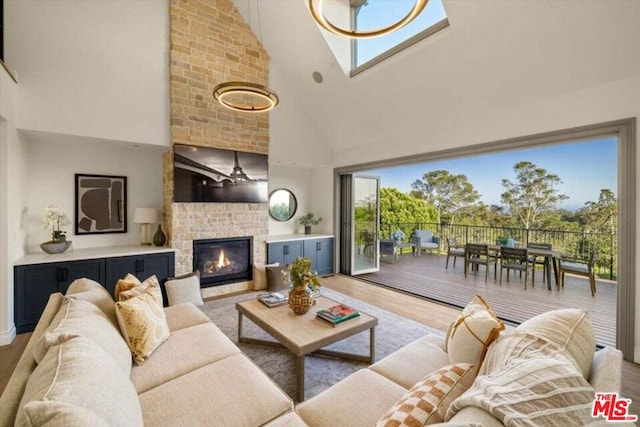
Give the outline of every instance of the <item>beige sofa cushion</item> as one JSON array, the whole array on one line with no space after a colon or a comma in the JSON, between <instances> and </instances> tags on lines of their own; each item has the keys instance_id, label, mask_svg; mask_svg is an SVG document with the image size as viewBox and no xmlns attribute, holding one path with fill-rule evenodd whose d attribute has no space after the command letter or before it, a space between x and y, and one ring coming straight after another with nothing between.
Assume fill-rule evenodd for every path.
<instances>
[{"instance_id":1,"label":"beige sofa cushion","mask_svg":"<svg viewBox=\"0 0 640 427\"><path fill-rule=\"evenodd\" d=\"M24 409L29 425L43 427L73 426L110 427L108 423L93 412L80 406L54 401L33 401L26 404Z\"/></svg>"},{"instance_id":2,"label":"beige sofa cushion","mask_svg":"<svg viewBox=\"0 0 640 427\"><path fill-rule=\"evenodd\" d=\"M243 354L235 354L170 381L139 395L145 426L180 426L213 425L241 427L262 425L291 410L293 406L291 401L270 379Z\"/></svg>"},{"instance_id":3,"label":"beige sofa cushion","mask_svg":"<svg viewBox=\"0 0 640 427\"><path fill-rule=\"evenodd\" d=\"M131 370L131 355L125 342L119 332L104 313L95 305L89 302L66 297L58 312L49 326L46 333L36 342L33 348L33 355L37 364L42 359L49 348L58 342L56 335L62 334L72 336L76 335L90 339L105 350L115 360L122 371L128 376Z\"/></svg>"},{"instance_id":4,"label":"beige sofa cushion","mask_svg":"<svg viewBox=\"0 0 640 427\"><path fill-rule=\"evenodd\" d=\"M154 351L153 355L147 359L143 365L134 365L131 372L131 379L138 393L142 393L185 374L196 370L204 366L240 352L238 348L211 322L186 328L173 332L168 340Z\"/></svg>"},{"instance_id":5,"label":"beige sofa cushion","mask_svg":"<svg viewBox=\"0 0 640 427\"><path fill-rule=\"evenodd\" d=\"M318 395L296 406L296 411L308 425L316 427L333 427L338 426L361 427L370 427L399 399L408 391L394 382L368 369L363 369L354 373Z\"/></svg>"},{"instance_id":6,"label":"beige sofa cushion","mask_svg":"<svg viewBox=\"0 0 640 427\"><path fill-rule=\"evenodd\" d=\"M54 293L49 296L49 300L29 341L0 397L0 426L10 426L14 424L19 404L27 382L31 374L36 369L37 365L33 356L33 348L37 340L45 333L48 326L58 312L60 307L64 301L64 296L60 293Z\"/></svg>"},{"instance_id":7,"label":"beige sofa cushion","mask_svg":"<svg viewBox=\"0 0 640 427\"><path fill-rule=\"evenodd\" d=\"M449 358L451 364L462 363L469 363L474 365L479 368L485 355L488 346L498 337L500 333L505 327L503 322L495 315L482 297L476 294L463 310L462 314L448 331L446 346Z\"/></svg>"},{"instance_id":8,"label":"beige sofa cushion","mask_svg":"<svg viewBox=\"0 0 640 427\"><path fill-rule=\"evenodd\" d=\"M605 347L594 354L589 382L596 392L616 392L620 393L621 389L621 381L620 368L623 359L623 355L621 351L612 347Z\"/></svg>"},{"instance_id":9,"label":"beige sofa cushion","mask_svg":"<svg viewBox=\"0 0 640 427\"><path fill-rule=\"evenodd\" d=\"M200 282L200 273L198 271L174 278L168 278L165 283L165 287L169 306L190 302L198 306L203 305L203 301L201 293Z\"/></svg>"},{"instance_id":10,"label":"beige sofa cushion","mask_svg":"<svg viewBox=\"0 0 640 427\"><path fill-rule=\"evenodd\" d=\"M264 425L264 427L309 427L296 412L292 411L287 413Z\"/></svg>"},{"instance_id":11,"label":"beige sofa cushion","mask_svg":"<svg viewBox=\"0 0 640 427\"><path fill-rule=\"evenodd\" d=\"M27 384L20 405L16 420L16 426L34 426L31 421L47 417L52 409L49 405L26 405L30 402L39 401L48 401L61 402L86 409L78 417L86 416L88 410L109 425L134 426L142 426L141 409L133 386L127 375L123 373L114 359L92 340L82 337L74 337L61 344L51 347L31 376ZM71 406L65 409L73 412Z\"/></svg>"},{"instance_id":12,"label":"beige sofa cushion","mask_svg":"<svg viewBox=\"0 0 640 427\"><path fill-rule=\"evenodd\" d=\"M372 365L369 369L382 375L407 389L411 388L415 384L429 374L445 366L450 364L448 354L444 351L443 346L444 341L442 337L431 335L427 335L405 346Z\"/></svg>"},{"instance_id":13,"label":"beige sofa cushion","mask_svg":"<svg viewBox=\"0 0 640 427\"><path fill-rule=\"evenodd\" d=\"M594 332L587 312L582 309L561 309L546 312L530 319L519 325L515 330L529 333L553 342L560 346L576 363L585 379L589 378L594 353L596 346Z\"/></svg>"},{"instance_id":14,"label":"beige sofa cushion","mask_svg":"<svg viewBox=\"0 0 640 427\"><path fill-rule=\"evenodd\" d=\"M121 300L116 303L116 312L121 331L128 345L135 362L139 365L143 364L156 348L169 338L169 327L166 320L166 316L162 306L162 298L158 287L148 285L140 294L125 300ZM126 292L130 292L134 290L120 291L119 298L123 298Z\"/></svg>"},{"instance_id":15,"label":"beige sofa cushion","mask_svg":"<svg viewBox=\"0 0 640 427\"><path fill-rule=\"evenodd\" d=\"M99 283L87 278L81 278L73 281L67 290L66 295L69 298L78 299L90 302L99 307L107 316L112 323L117 327L117 320L115 310L115 301L106 289Z\"/></svg>"},{"instance_id":16,"label":"beige sofa cushion","mask_svg":"<svg viewBox=\"0 0 640 427\"><path fill-rule=\"evenodd\" d=\"M177 305L166 307L164 309L168 325L171 332L190 327L196 325L210 322L210 319L200 310L191 303L185 303Z\"/></svg>"},{"instance_id":17,"label":"beige sofa cushion","mask_svg":"<svg viewBox=\"0 0 640 427\"><path fill-rule=\"evenodd\" d=\"M422 426L437 423L444 421L445 414L451 402L469 388L475 378L475 370L473 365L463 363L444 367L430 374L416 384L399 400L393 406L376 424L377 427L406 426Z\"/></svg>"}]
</instances>

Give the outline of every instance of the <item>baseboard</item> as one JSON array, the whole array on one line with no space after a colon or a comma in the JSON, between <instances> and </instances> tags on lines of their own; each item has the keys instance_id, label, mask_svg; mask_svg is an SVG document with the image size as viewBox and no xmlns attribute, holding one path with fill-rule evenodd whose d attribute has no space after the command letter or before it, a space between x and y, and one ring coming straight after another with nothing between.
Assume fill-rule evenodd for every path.
<instances>
[{"instance_id":1,"label":"baseboard","mask_svg":"<svg viewBox=\"0 0 640 427\"><path fill-rule=\"evenodd\" d=\"M0 332L0 346L7 345L11 344L15 338L16 336L16 330L15 325L11 325L11 326L10 330Z\"/></svg>"}]
</instances>

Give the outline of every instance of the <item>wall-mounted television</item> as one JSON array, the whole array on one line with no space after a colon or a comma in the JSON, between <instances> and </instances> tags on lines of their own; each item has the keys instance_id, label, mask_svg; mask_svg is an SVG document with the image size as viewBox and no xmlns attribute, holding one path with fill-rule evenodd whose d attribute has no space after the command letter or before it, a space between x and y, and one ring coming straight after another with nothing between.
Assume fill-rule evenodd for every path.
<instances>
[{"instance_id":1,"label":"wall-mounted television","mask_svg":"<svg viewBox=\"0 0 640 427\"><path fill-rule=\"evenodd\" d=\"M268 155L216 148L174 144L174 202L208 202L231 203L266 203L268 199Z\"/></svg>"}]
</instances>

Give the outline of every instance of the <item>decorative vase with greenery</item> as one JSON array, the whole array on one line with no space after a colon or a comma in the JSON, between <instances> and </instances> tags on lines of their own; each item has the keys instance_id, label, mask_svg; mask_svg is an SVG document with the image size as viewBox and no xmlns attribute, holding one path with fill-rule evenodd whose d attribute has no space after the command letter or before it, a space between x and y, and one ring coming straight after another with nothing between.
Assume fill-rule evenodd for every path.
<instances>
[{"instance_id":1,"label":"decorative vase with greenery","mask_svg":"<svg viewBox=\"0 0 640 427\"><path fill-rule=\"evenodd\" d=\"M289 297L288 301L291 308L295 313L301 315L307 313L312 305L316 302L312 300L311 291L316 291L320 284L317 273L311 273L312 260L306 257L297 257L289 267L290 277L293 283L293 288L289 293Z\"/></svg>"},{"instance_id":2,"label":"decorative vase with greenery","mask_svg":"<svg viewBox=\"0 0 640 427\"><path fill-rule=\"evenodd\" d=\"M317 225L322 221L322 217L316 217L314 213L310 212L308 212L299 219L300 224L301 224L305 226L305 234L311 234L311 226L313 225Z\"/></svg>"},{"instance_id":3,"label":"decorative vase with greenery","mask_svg":"<svg viewBox=\"0 0 640 427\"><path fill-rule=\"evenodd\" d=\"M54 254L61 253L68 249L71 245L71 241L66 241L66 231L61 230L61 226L68 225L70 222L66 214L61 213L56 205L50 205L46 207L45 213L46 212L43 223L43 228L47 229L51 228L52 232L52 240L39 244L42 250L50 254Z\"/></svg>"}]
</instances>

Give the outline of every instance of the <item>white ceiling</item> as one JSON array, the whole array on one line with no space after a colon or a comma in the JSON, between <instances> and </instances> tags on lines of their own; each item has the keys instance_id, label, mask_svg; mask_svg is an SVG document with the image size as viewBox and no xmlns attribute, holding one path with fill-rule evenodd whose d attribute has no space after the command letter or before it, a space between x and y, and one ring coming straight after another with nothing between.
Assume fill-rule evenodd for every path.
<instances>
[{"instance_id":1,"label":"white ceiling","mask_svg":"<svg viewBox=\"0 0 640 427\"><path fill-rule=\"evenodd\" d=\"M235 4L249 22L248 6L250 1L252 13L250 24L263 43L271 58L299 103L334 150L423 135L455 116L480 114L571 92L599 84L640 74L640 0L442 0L451 26L353 78L345 75L308 11L307 0L236 0ZM322 84L316 84L311 76L315 70L325 76ZM256 19L256 1L260 3L260 20Z\"/></svg>"}]
</instances>

